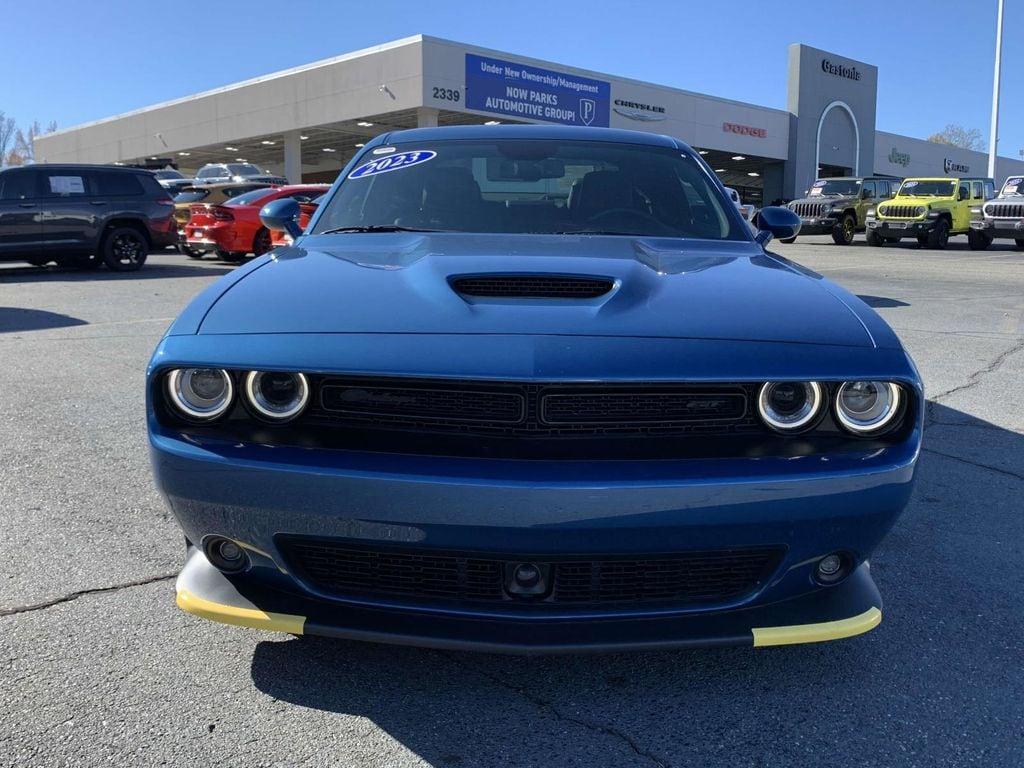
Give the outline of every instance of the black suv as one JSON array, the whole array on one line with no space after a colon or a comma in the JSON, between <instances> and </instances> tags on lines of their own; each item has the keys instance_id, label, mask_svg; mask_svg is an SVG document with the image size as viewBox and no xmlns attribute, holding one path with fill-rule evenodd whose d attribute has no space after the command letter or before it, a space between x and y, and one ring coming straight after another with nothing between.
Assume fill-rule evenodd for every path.
<instances>
[{"instance_id":1,"label":"black suv","mask_svg":"<svg viewBox=\"0 0 1024 768\"><path fill-rule=\"evenodd\" d=\"M0 261L23 260L41 266L53 261L63 266L94 268L104 262L110 269L122 271L139 269L150 251L175 244L177 234L173 216L173 204L168 193L150 171L112 166L43 164L0 171Z\"/></svg>"}]
</instances>

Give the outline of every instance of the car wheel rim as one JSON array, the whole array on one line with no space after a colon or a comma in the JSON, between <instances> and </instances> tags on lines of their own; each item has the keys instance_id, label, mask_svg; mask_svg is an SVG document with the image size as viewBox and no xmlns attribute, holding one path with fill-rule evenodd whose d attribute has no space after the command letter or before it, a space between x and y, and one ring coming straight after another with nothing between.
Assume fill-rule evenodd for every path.
<instances>
[{"instance_id":1,"label":"car wheel rim","mask_svg":"<svg viewBox=\"0 0 1024 768\"><path fill-rule=\"evenodd\" d=\"M852 220L848 219L844 221L843 231L844 239L848 242L852 242L854 235L854 226Z\"/></svg>"},{"instance_id":2,"label":"car wheel rim","mask_svg":"<svg viewBox=\"0 0 1024 768\"><path fill-rule=\"evenodd\" d=\"M142 245L140 241L137 237L127 234L120 234L115 237L112 246L112 252L118 262L122 263L131 264L137 263L141 257Z\"/></svg>"}]
</instances>

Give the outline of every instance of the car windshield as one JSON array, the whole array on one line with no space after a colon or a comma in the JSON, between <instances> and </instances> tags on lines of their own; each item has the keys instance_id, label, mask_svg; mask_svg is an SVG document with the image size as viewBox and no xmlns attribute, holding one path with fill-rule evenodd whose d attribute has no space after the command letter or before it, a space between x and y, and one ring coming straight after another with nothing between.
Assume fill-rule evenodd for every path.
<instances>
[{"instance_id":1,"label":"car windshield","mask_svg":"<svg viewBox=\"0 0 1024 768\"><path fill-rule=\"evenodd\" d=\"M201 201L210 194L209 190L195 189L187 189L180 192L173 198L173 203L192 203Z\"/></svg>"},{"instance_id":2,"label":"car windshield","mask_svg":"<svg viewBox=\"0 0 1024 768\"><path fill-rule=\"evenodd\" d=\"M857 196L861 187L861 181L854 179L830 179L828 180L819 180L814 183L808 193L809 196Z\"/></svg>"},{"instance_id":3,"label":"car windshield","mask_svg":"<svg viewBox=\"0 0 1024 768\"><path fill-rule=\"evenodd\" d=\"M176 170L168 169L154 172L154 176L158 179L162 180L173 179L180 179L184 178L182 174Z\"/></svg>"},{"instance_id":4,"label":"car windshield","mask_svg":"<svg viewBox=\"0 0 1024 768\"><path fill-rule=\"evenodd\" d=\"M1009 177L1005 182L1000 194L1002 196L1024 195L1024 177Z\"/></svg>"},{"instance_id":5,"label":"car windshield","mask_svg":"<svg viewBox=\"0 0 1024 768\"><path fill-rule=\"evenodd\" d=\"M903 197L916 197L925 196L948 197L954 196L955 182L938 180L926 181L909 180L904 182L899 191L898 196Z\"/></svg>"},{"instance_id":6,"label":"car windshield","mask_svg":"<svg viewBox=\"0 0 1024 768\"><path fill-rule=\"evenodd\" d=\"M235 176L246 176L261 175L261 171L257 166L250 164L228 164L228 168L231 174Z\"/></svg>"},{"instance_id":7,"label":"car windshield","mask_svg":"<svg viewBox=\"0 0 1024 768\"><path fill-rule=\"evenodd\" d=\"M258 189L249 191L231 198L223 205L232 206L243 206L248 205L266 196L269 190L265 188Z\"/></svg>"},{"instance_id":8,"label":"car windshield","mask_svg":"<svg viewBox=\"0 0 1024 768\"><path fill-rule=\"evenodd\" d=\"M623 143L510 139L506 140L425 142L378 148L364 154L328 203L313 234L339 229L356 230L397 228L470 232L551 234L566 233L681 237L743 240L750 236L738 220L731 204L696 157L672 148Z\"/></svg>"}]
</instances>

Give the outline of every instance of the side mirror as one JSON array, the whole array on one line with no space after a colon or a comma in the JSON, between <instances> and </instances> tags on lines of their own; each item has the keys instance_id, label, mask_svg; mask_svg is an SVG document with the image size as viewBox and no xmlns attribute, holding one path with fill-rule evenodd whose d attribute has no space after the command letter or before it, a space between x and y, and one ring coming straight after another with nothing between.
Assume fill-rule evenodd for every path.
<instances>
[{"instance_id":1,"label":"side mirror","mask_svg":"<svg viewBox=\"0 0 1024 768\"><path fill-rule=\"evenodd\" d=\"M294 198L283 198L269 202L260 210L259 217L264 226L270 230L284 231L294 239L302 234L302 229L299 224L300 208L299 204Z\"/></svg>"},{"instance_id":2,"label":"side mirror","mask_svg":"<svg viewBox=\"0 0 1024 768\"><path fill-rule=\"evenodd\" d=\"M789 208L776 206L770 206L761 209L757 217L757 227L758 231L755 240L762 245L766 245L774 237L781 239L795 238L799 233L801 226L801 218Z\"/></svg>"}]
</instances>

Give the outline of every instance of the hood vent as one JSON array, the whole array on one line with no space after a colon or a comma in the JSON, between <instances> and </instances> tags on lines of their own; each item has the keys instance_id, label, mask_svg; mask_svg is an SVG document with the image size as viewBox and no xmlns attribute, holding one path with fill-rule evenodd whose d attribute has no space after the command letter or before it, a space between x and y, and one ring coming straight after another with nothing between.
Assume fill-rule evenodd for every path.
<instances>
[{"instance_id":1,"label":"hood vent","mask_svg":"<svg viewBox=\"0 0 1024 768\"><path fill-rule=\"evenodd\" d=\"M467 297L502 298L530 298L591 299L604 295L611 291L614 285L613 281L606 278L568 275L492 274L451 278L451 283L455 291Z\"/></svg>"}]
</instances>

